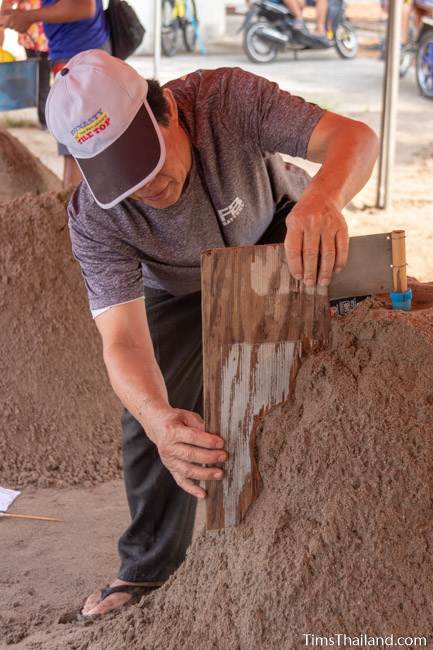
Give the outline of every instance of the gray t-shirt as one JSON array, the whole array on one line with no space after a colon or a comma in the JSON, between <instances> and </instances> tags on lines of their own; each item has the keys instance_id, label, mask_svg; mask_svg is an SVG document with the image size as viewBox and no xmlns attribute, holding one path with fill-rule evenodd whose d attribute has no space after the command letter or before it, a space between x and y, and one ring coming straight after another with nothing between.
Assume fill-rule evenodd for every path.
<instances>
[{"instance_id":1,"label":"gray t-shirt","mask_svg":"<svg viewBox=\"0 0 433 650\"><path fill-rule=\"evenodd\" d=\"M165 290L174 295L183 295L200 290L200 255L203 250L215 247L255 244L271 223L276 206L284 196L295 199L301 183L291 179L279 152L305 158L310 134L324 113L323 109L279 89L276 84L237 68L222 68L215 70L201 70L167 84L176 99L182 124L190 138L193 150L193 163L187 187L178 201L170 208L154 209L139 201L128 199L108 210L101 209L93 199L85 183L81 183L72 196L68 207L70 232L74 256L79 261L88 292L91 311L143 297L143 286Z\"/></svg>"}]
</instances>

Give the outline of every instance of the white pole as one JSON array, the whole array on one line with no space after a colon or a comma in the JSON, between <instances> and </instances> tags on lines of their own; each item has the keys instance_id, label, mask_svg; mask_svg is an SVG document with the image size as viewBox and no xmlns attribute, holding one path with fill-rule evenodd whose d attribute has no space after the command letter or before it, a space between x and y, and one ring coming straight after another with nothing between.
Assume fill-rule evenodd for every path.
<instances>
[{"instance_id":1,"label":"white pole","mask_svg":"<svg viewBox=\"0 0 433 650\"><path fill-rule=\"evenodd\" d=\"M161 46L161 4L161 0L155 0L154 5L154 59L153 78L159 81L160 75Z\"/></svg>"},{"instance_id":2,"label":"white pole","mask_svg":"<svg viewBox=\"0 0 433 650\"><path fill-rule=\"evenodd\" d=\"M391 177L395 158L396 138L397 112L399 77L402 12L403 0L389 0L385 72L383 90L383 99L378 183L376 206L385 210L391 203Z\"/></svg>"}]
</instances>

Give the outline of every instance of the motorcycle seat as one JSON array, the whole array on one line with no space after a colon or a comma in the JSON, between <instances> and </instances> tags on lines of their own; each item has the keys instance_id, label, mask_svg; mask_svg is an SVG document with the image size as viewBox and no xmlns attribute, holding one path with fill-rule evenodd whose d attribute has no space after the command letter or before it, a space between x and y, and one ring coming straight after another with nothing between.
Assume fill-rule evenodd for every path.
<instances>
[{"instance_id":1,"label":"motorcycle seat","mask_svg":"<svg viewBox=\"0 0 433 650\"><path fill-rule=\"evenodd\" d=\"M292 15L288 8L284 4L280 4L272 0L261 0L258 4L264 6L269 10L274 12L279 13L283 16L290 16Z\"/></svg>"}]
</instances>

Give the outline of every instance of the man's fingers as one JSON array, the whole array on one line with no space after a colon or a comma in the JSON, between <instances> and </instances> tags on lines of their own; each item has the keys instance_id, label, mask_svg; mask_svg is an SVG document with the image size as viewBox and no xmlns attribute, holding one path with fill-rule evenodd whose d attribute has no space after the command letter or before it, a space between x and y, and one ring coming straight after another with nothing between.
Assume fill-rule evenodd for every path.
<instances>
[{"instance_id":1,"label":"man's fingers","mask_svg":"<svg viewBox=\"0 0 433 650\"><path fill-rule=\"evenodd\" d=\"M176 432L176 441L206 449L224 449L224 440L219 436L215 434L212 434L193 428L194 427L180 426Z\"/></svg>"},{"instance_id":2,"label":"man's fingers","mask_svg":"<svg viewBox=\"0 0 433 650\"><path fill-rule=\"evenodd\" d=\"M317 278L318 256L319 254L320 236L318 233L304 233L302 254L303 258L303 263L304 273L303 278L306 286L315 286Z\"/></svg>"},{"instance_id":3,"label":"man's fingers","mask_svg":"<svg viewBox=\"0 0 433 650\"><path fill-rule=\"evenodd\" d=\"M334 270L338 273L344 268L347 262L349 251L349 241L347 225L344 222L339 229L336 234L336 251L335 266Z\"/></svg>"},{"instance_id":4,"label":"man's fingers","mask_svg":"<svg viewBox=\"0 0 433 650\"><path fill-rule=\"evenodd\" d=\"M204 481L220 480L224 477L224 472L221 468L213 467L210 468L181 461L176 462L176 469L174 475L176 479L176 475L182 479L180 480L188 479Z\"/></svg>"},{"instance_id":5,"label":"man's fingers","mask_svg":"<svg viewBox=\"0 0 433 650\"><path fill-rule=\"evenodd\" d=\"M326 236L321 237L320 252L320 269L318 279L318 284L321 286L327 286L330 284L336 256L336 242L334 238Z\"/></svg>"},{"instance_id":6,"label":"man's fingers","mask_svg":"<svg viewBox=\"0 0 433 650\"><path fill-rule=\"evenodd\" d=\"M225 462L229 455L223 450L218 451L205 449L199 447L186 444L176 444L174 450L176 457L189 463L205 464L210 465L215 465L216 463Z\"/></svg>"},{"instance_id":7,"label":"man's fingers","mask_svg":"<svg viewBox=\"0 0 433 650\"><path fill-rule=\"evenodd\" d=\"M204 432L204 421L199 414L191 411L182 410L181 413L184 424L198 429Z\"/></svg>"},{"instance_id":8,"label":"man's fingers","mask_svg":"<svg viewBox=\"0 0 433 650\"><path fill-rule=\"evenodd\" d=\"M197 498L204 499L207 495L206 491L202 488L199 485L195 484L193 480L186 478L179 478L174 475L175 480L180 487L188 493Z\"/></svg>"},{"instance_id":9,"label":"man's fingers","mask_svg":"<svg viewBox=\"0 0 433 650\"><path fill-rule=\"evenodd\" d=\"M290 225L290 219L287 228L287 233L284 244L286 257L288 263L289 271L294 278L301 280L303 276L303 265L302 254L303 234L302 230Z\"/></svg>"}]
</instances>

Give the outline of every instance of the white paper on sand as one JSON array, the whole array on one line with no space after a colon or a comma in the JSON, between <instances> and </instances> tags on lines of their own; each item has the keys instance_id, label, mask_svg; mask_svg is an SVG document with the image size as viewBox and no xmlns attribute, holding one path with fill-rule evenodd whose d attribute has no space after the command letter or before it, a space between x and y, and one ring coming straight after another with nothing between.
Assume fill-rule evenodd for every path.
<instances>
[{"instance_id":1,"label":"white paper on sand","mask_svg":"<svg viewBox=\"0 0 433 650\"><path fill-rule=\"evenodd\" d=\"M10 489L5 488L0 486L0 512L6 512L11 504L20 493L21 492Z\"/></svg>"}]
</instances>

